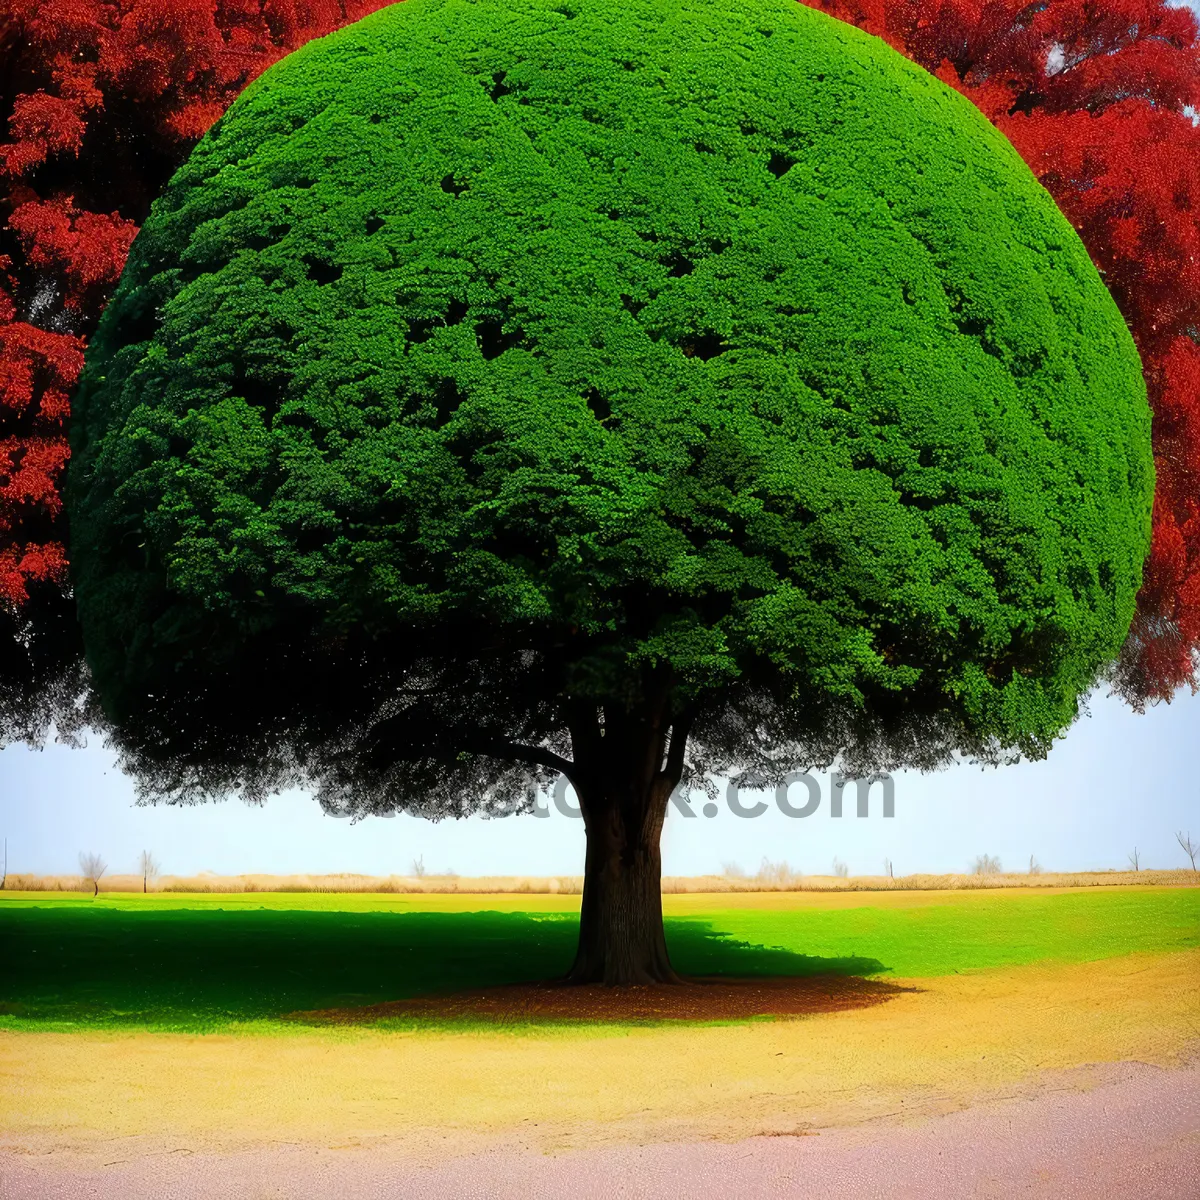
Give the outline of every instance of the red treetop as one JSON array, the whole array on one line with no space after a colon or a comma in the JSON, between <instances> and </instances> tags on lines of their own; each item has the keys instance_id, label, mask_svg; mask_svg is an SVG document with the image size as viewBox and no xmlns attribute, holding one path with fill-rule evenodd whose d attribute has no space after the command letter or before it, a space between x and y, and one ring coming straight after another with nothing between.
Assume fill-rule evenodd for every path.
<instances>
[{"instance_id":1,"label":"red treetop","mask_svg":"<svg viewBox=\"0 0 1200 1200\"><path fill-rule=\"evenodd\" d=\"M0 149L0 363L0 639L9 637L29 619L37 623L38 594L51 604L67 583L59 488L68 453L64 427L85 344L122 270L131 243L155 196L195 143L249 81L293 49L382 7L382 0L115 0L8 0L0 34L0 120L6 119L8 139Z\"/></svg>"}]
</instances>

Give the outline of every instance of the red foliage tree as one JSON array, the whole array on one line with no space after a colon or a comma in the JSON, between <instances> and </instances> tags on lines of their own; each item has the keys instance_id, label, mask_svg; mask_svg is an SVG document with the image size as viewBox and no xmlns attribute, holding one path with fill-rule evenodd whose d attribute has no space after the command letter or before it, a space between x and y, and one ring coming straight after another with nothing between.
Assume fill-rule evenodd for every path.
<instances>
[{"instance_id":1,"label":"red foliage tree","mask_svg":"<svg viewBox=\"0 0 1200 1200\"><path fill-rule=\"evenodd\" d=\"M383 7L385 0L7 0L0 27L0 119L6 119L9 140L0 147L0 685L1 730L29 738L46 720L50 674L69 692L78 682L78 645L70 618L59 485L68 454L63 425L84 349L149 204L198 139L250 79L301 44ZM1185 682L1196 688L1200 641L1200 228L1191 201L1200 191L1200 135L1183 107L1200 107L1200 45L1192 12L1150 0L856 0L802 0L883 39L971 99L1010 139L1077 228L1125 316L1142 355L1152 404L1158 477L1153 543L1135 620L1113 683L1133 705L1168 697Z\"/></svg>"},{"instance_id":2,"label":"red foliage tree","mask_svg":"<svg viewBox=\"0 0 1200 1200\"><path fill-rule=\"evenodd\" d=\"M39 742L51 717L69 726L82 685L79 645L69 595L60 485L69 453L64 427L86 342L123 268L129 247L152 201L200 137L251 79L297 47L383 6L384 0L6 0L0 8L0 123L0 212L0 745L8 737Z\"/></svg>"}]
</instances>

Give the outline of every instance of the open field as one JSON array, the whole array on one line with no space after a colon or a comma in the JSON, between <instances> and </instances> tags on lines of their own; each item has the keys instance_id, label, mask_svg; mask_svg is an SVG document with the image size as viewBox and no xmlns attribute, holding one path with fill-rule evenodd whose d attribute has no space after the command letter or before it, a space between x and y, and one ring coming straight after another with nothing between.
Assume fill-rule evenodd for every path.
<instances>
[{"instance_id":1,"label":"open field","mask_svg":"<svg viewBox=\"0 0 1200 1200\"><path fill-rule=\"evenodd\" d=\"M209 1031L253 1025L258 1032L295 1029L279 1019L294 1012L378 1003L551 978L567 970L574 949L579 897L545 895L493 895L173 894L5 894L0 901L0 935L8 967L0 986L0 1026L12 1029L143 1029ZM680 894L663 898L672 960L684 974L703 976L863 977L882 980L935 978L992 967L1096 961L1134 953L1177 952L1200 947L1200 888L1142 888L961 892Z\"/></svg>"},{"instance_id":2,"label":"open field","mask_svg":"<svg viewBox=\"0 0 1200 1200\"><path fill-rule=\"evenodd\" d=\"M366 1007L408 998L489 991L563 971L573 948L579 897L546 895L101 895L2 895L0 936L9 968L0 977L0 1161L19 1165L31 1196L75 1195L49 1186L54 1171L98 1172L95 1195L158 1195L173 1155L193 1155L227 1178L234 1160L276 1182L255 1192L183 1190L178 1195L308 1196L277 1184L288 1161L306 1179L316 1160L362 1171L475 1170L472 1156L525 1153L626 1155L632 1146L717 1144L854 1129L870 1134L1018 1098L1052 1103L1114 1082L1113 1071L1166 1069L1195 1100L1200 1042L1200 889L1091 887L1041 890L673 895L665 898L668 942L678 967L696 975L795 976L816 995L836 995L839 981L887 985L886 995L789 1019L560 1021L459 1013L449 1004L356 1021ZM331 1008L352 1019L336 1025L294 1015ZM1119 1090L1104 1093L1103 1111L1124 1111ZM104 1191L104 1165L131 1173Z\"/></svg>"},{"instance_id":3,"label":"open field","mask_svg":"<svg viewBox=\"0 0 1200 1200\"><path fill-rule=\"evenodd\" d=\"M664 876L662 887L664 894L797 891L882 891L1113 886L1200 886L1200 874L1190 869L1117 871L968 874L917 874L897 877L804 875L780 864L766 864L769 870L743 876L711 875L688 877ZM193 894L305 892L404 894L580 894L582 876L537 877L533 876L463 877L455 875L375 876L356 874L251 875L223 876L207 872L194 876L165 875L150 883L148 891ZM10 872L4 891L92 892L92 885L77 875L41 876ZM100 893L143 893L141 875L105 875L100 882Z\"/></svg>"}]
</instances>

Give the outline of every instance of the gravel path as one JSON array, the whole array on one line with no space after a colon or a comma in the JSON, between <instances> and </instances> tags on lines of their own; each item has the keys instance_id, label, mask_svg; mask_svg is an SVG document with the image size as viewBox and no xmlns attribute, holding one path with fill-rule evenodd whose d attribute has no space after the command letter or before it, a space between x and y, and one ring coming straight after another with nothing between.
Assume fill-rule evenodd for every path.
<instances>
[{"instance_id":1,"label":"gravel path","mask_svg":"<svg viewBox=\"0 0 1200 1200\"><path fill-rule=\"evenodd\" d=\"M250 1200L534 1200L551 1197L575 1200L704 1200L734 1197L802 1197L806 1200L930 1199L1200 1200L1200 1063L1170 1070L1127 1062L1092 1071L1092 1090L1056 1081L1031 1097L992 1102L913 1125L877 1121L800 1137L759 1137L740 1142L610 1147L551 1155L513 1149L470 1155L423 1166L385 1150L335 1150L309 1146L273 1148L220 1154L182 1147L105 1164L72 1159L70 1152L0 1154L1 1200Z\"/></svg>"}]
</instances>

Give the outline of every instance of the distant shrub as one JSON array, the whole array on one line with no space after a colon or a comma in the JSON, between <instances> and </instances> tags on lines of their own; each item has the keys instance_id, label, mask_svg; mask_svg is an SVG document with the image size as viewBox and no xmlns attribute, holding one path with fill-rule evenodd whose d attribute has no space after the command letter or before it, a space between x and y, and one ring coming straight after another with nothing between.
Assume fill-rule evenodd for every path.
<instances>
[{"instance_id":1,"label":"distant shrub","mask_svg":"<svg viewBox=\"0 0 1200 1200\"><path fill-rule=\"evenodd\" d=\"M763 885L781 888L791 886L798 882L801 877L800 872L794 871L785 860L774 864L764 857L756 877L756 881Z\"/></svg>"},{"instance_id":2,"label":"distant shrub","mask_svg":"<svg viewBox=\"0 0 1200 1200\"><path fill-rule=\"evenodd\" d=\"M971 867L971 874L978 875L996 875L1002 872L1001 862L998 857L983 854L977 857Z\"/></svg>"}]
</instances>

